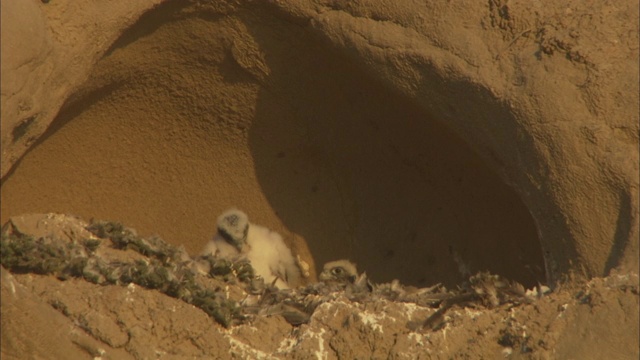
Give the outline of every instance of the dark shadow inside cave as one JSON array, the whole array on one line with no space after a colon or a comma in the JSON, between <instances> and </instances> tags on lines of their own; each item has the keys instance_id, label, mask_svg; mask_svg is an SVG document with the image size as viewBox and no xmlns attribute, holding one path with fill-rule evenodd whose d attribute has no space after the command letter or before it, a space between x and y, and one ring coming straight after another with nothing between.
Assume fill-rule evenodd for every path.
<instances>
[{"instance_id":1,"label":"dark shadow inside cave","mask_svg":"<svg viewBox=\"0 0 640 360\"><path fill-rule=\"evenodd\" d=\"M264 52L271 72L268 82L260 93L255 117L250 133L250 145L258 179L265 195L278 215L288 227L306 238L319 269L325 262L341 258L351 259L376 282L389 281L396 278L405 283L421 286L441 282L451 285L478 271L488 270L531 286L545 279L543 258L533 218L521 200L463 140L439 122L438 114L431 114L374 79L348 57L291 24L250 22L256 27L249 29Z\"/></svg>"}]
</instances>

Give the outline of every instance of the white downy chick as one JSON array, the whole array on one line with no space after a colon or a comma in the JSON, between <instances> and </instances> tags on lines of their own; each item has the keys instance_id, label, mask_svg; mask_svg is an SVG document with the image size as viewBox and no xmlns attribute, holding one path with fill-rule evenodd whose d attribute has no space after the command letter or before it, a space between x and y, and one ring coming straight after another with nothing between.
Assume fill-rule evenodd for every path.
<instances>
[{"instance_id":1,"label":"white downy chick","mask_svg":"<svg viewBox=\"0 0 640 360\"><path fill-rule=\"evenodd\" d=\"M246 214L238 209L233 208L224 212L217 220L217 233L204 249L203 255L211 254L232 259L242 256L249 260L257 275L262 277L267 284L274 283L279 289L285 289L299 285L301 280L301 273L295 259L279 234L264 227L250 223Z\"/></svg>"},{"instance_id":2,"label":"white downy chick","mask_svg":"<svg viewBox=\"0 0 640 360\"><path fill-rule=\"evenodd\" d=\"M249 224L248 216L243 212L235 208L231 208L222 213L217 219L216 224L217 230L215 235L206 245L201 254L202 255L212 255L232 259L248 251L247 243L247 239L249 228Z\"/></svg>"}]
</instances>

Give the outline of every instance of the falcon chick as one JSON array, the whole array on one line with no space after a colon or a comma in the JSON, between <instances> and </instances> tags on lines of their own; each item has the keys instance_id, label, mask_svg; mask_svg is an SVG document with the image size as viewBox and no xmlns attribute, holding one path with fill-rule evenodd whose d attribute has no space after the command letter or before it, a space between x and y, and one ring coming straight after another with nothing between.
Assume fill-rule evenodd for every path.
<instances>
[{"instance_id":1,"label":"falcon chick","mask_svg":"<svg viewBox=\"0 0 640 360\"><path fill-rule=\"evenodd\" d=\"M338 260L336 261L329 262L324 265L323 270L319 276L319 280L326 282L350 283L353 284L357 278L358 275L356 265L348 260Z\"/></svg>"},{"instance_id":2,"label":"falcon chick","mask_svg":"<svg viewBox=\"0 0 640 360\"><path fill-rule=\"evenodd\" d=\"M299 285L301 278L301 273L291 252L279 234L264 227L249 222L248 217L244 212L235 208L231 208L220 215L217 220L217 233L204 249L202 255L210 254L231 259L239 257L244 257L249 260L257 275L262 277L267 284L272 284L281 289L285 289Z\"/></svg>"},{"instance_id":3,"label":"falcon chick","mask_svg":"<svg viewBox=\"0 0 640 360\"><path fill-rule=\"evenodd\" d=\"M359 275L355 264L350 261L342 259L340 260L329 262L324 265L323 270L319 276L320 281L330 284L346 285L346 290L351 293L371 293L373 290L373 284L369 281L365 271Z\"/></svg>"},{"instance_id":4,"label":"falcon chick","mask_svg":"<svg viewBox=\"0 0 640 360\"><path fill-rule=\"evenodd\" d=\"M216 223L217 227L217 231L212 240L208 242L201 255L206 255L210 254L226 258L231 258L237 255L246 253L248 251L247 240L249 228L249 223L247 215L238 209L232 208L222 213L218 218Z\"/></svg>"}]
</instances>

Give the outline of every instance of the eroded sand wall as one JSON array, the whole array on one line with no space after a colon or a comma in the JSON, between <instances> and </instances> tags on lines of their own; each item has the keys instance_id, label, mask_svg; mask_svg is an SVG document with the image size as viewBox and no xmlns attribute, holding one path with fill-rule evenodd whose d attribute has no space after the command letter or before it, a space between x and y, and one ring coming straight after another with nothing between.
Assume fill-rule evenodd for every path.
<instances>
[{"instance_id":1,"label":"eroded sand wall","mask_svg":"<svg viewBox=\"0 0 640 360\"><path fill-rule=\"evenodd\" d=\"M196 253L213 232L213 218L232 204L247 210L254 221L281 231L291 242L298 234L297 251L319 263L341 257L352 258L377 281L398 277L406 283L458 282L466 272L488 269L530 284L544 277L542 253L550 276L556 279L573 270L586 276L605 273L615 266L637 266L637 90L636 52L632 47L633 12L621 5L601 16L612 23L612 32L594 30L593 39L613 39L604 50L570 31L581 28L587 5L548 9L539 19L526 7L479 4L475 7L419 8L403 1L387 7L375 2L340 7L302 2L296 3L194 6L179 2L167 2L142 17L111 46L95 53L106 55L86 73L89 79L77 93L68 85L59 97L68 101L42 138L2 182L2 220L17 213L54 211L123 221L143 233L153 232ZM3 130L3 175L29 141L7 142ZM17 120L3 111L3 129ZM56 8L43 10L50 25ZM119 23L111 28L122 31L127 26ZM61 27L70 34L77 30Z\"/></svg>"}]
</instances>

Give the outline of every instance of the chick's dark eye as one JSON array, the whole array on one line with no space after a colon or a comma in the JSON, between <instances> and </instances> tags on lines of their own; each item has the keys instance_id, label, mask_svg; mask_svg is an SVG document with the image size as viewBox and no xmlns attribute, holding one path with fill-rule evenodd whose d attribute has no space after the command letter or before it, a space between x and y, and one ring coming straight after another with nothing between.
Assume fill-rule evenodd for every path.
<instances>
[{"instance_id":1,"label":"chick's dark eye","mask_svg":"<svg viewBox=\"0 0 640 360\"><path fill-rule=\"evenodd\" d=\"M338 267L339 268L334 268L332 271L334 275L340 275L342 274L344 270L343 269Z\"/></svg>"}]
</instances>

